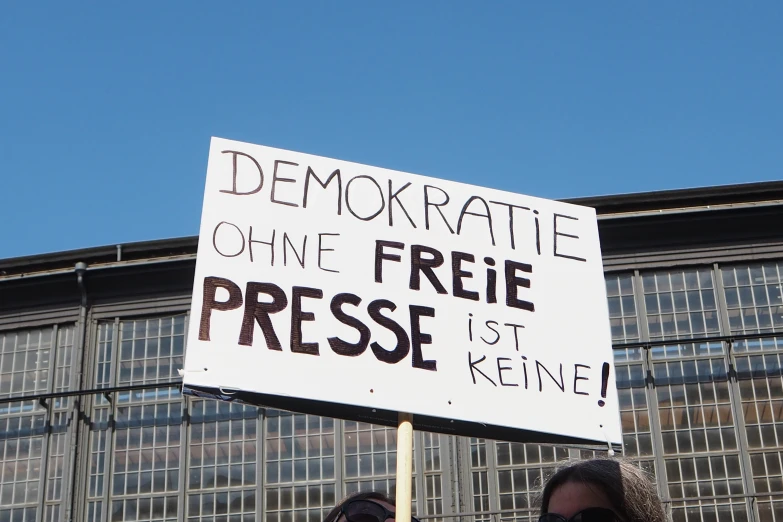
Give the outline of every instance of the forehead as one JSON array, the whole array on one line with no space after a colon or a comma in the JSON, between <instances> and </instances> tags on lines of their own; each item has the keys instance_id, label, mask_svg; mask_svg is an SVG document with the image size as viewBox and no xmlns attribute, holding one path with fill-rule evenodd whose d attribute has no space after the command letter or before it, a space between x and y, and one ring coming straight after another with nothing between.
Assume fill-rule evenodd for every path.
<instances>
[{"instance_id":1,"label":"forehead","mask_svg":"<svg viewBox=\"0 0 783 522\"><path fill-rule=\"evenodd\" d=\"M548 503L548 512L552 513L556 513L566 518L570 518L575 514L587 508L598 507L614 509L611 503L604 493L596 486L592 484L579 482L567 482L554 489Z\"/></svg>"}]
</instances>

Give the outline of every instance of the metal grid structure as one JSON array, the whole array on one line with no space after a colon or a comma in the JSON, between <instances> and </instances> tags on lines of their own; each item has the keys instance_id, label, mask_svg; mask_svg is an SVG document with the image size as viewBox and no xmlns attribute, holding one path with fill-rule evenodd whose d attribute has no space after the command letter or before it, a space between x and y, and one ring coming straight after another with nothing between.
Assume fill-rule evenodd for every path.
<instances>
[{"instance_id":1,"label":"metal grid structure","mask_svg":"<svg viewBox=\"0 0 783 522\"><path fill-rule=\"evenodd\" d=\"M335 472L335 420L316 416L275 411L268 411L266 422L266 483L265 490L267 520L274 522L319 522L336 501Z\"/></svg>"},{"instance_id":2,"label":"metal grid structure","mask_svg":"<svg viewBox=\"0 0 783 522\"><path fill-rule=\"evenodd\" d=\"M55 401L17 401L0 403L0 520L27 522L44 519L58 520L60 503L63 499L63 485L68 465L67 445L69 436L67 425L68 399L62 399ZM0 333L0 399L11 399L15 396L61 391L71 386L71 365L73 357L73 326L50 326L46 327Z\"/></svg>"},{"instance_id":3,"label":"metal grid structure","mask_svg":"<svg viewBox=\"0 0 783 522\"><path fill-rule=\"evenodd\" d=\"M396 460L395 431L385 427L183 397L175 385L183 353L188 310L185 304L161 311L154 301L86 319L18 328L6 326L0 332L0 514L0 521L89 520L316 522L346 493L371 487L393 494ZM783 521L783 267L773 262L607 273L606 282L626 456L650 472L675 521L718 520ZM517 444L416 432L413 512L426 519L448 520L457 515L479 521L534 520L536 496L543 481L563 459L592 456L596 453L534 444ZM20 396L41 398L19 401ZM94 390L79 397L79 390Z\"/></svg>"}]
</instances>

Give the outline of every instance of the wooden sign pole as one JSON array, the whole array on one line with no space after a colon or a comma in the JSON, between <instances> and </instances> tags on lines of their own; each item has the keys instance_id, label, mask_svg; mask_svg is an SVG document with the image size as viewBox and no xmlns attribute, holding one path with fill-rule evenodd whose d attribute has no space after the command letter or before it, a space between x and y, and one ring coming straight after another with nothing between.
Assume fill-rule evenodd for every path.
<instances>
[{"instance_id":1,"label":"wooden sign pole","mask_svg":"<svg viewBox=\"0 0 783 522\"><path fill-rule=\"evenodd\" d=\"M412 474L413 434L412 422L413 414L399 412L398 417L397 444L396 499L395 497L396 509L396 522L410 522L411 518Z\"/></svg>"}]
</instances>

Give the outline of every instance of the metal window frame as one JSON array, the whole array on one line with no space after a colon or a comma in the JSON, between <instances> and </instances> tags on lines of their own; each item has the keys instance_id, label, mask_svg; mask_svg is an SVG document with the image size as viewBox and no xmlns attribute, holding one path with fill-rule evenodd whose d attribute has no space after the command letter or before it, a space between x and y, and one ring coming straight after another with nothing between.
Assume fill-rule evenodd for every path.
<instances>
[{"instance_id":1,"label":"metal window frame","mask_svg":"<svg viewBox=\"0 0 783 522\"><path fill-rule=\"evenodd\" d=\"M743 482L744 493L749 496L746 502L746 513L749 520L759 520L760 516L756 501L755 490L750 459L746 428L739 385L735 368L735 361L733 353L733 342L730 340L723 343L725 347L724 353L728 372L730 398L738 446ZM731 331L722 272L722 265L716 262L713 265L720 328L723 335L731 335Z\"/></svg>"},{"instance_id":2,"label":"metal window frame","mask_svg":"<svg viewBox=\"0 0 783 522\"><path fill-rule=\"evenodd\" d=\"M46 391L22 396L2 398L1 403L25 402L34 400L44 409L40 411L33 411L16 415L9 415L9 418L18 418L26 416L35 416L43 414L45 431L41 436L41 460L38 481L38 492L36 497L35 522L43 522L47 505L56 505L58 502L47 503L48 479L50 439L54 436L50 428L53 415L53 408L52 401L43 397L54 394L55 379L57 364L57 356L60 350L59 337L62 322L57 322L53 324L50 322L45 324L28 325L0 330L0 333L11 333L23 331L37 330L42 332L47 330L51 330L50 353L50 361L47 370L47 382ZM68 456L66 451L63 464L63 478L62 497L59 502L62 508L66 499L67 472ZM27 509L23 506L11 506L11 509ZM69 431L66 431L66 443ZM41 350L40 343L37 350ZM71 325L66 320L65 324Z\"/></svg>"},{"instance_id":3,"label":"metal window frame","mask_svg":"<svg viewBox=\"0 0 783 522\"><path fill-rule=\"evenodd\" d=\"M678 262L664 264L636 264L632 274L639 342L614 343L615 348L644 347L641 365L648 378L645 388L654 455L650 458L655 468L660 495L668 505L696 499L669 499L659 410L652 370L651 346L666 344L687 344L701 342L723 342L725 350L722 355L685 357L681 360L699 360L723 357L728 369L729 395L738 447L737 451L679 454L669 458L680 458L739 454L745 494L701 498L701 500L746 499L748 520L758 520L759 515L756 497L776 497L775 493L756 494L750 461L750 453L735 367L736 355L733 349L735 340L783 336L781 332L731 334L721 272L725 259L709 263L680 257ZM87 505L86 498L90 452L90 430L84 428L95 405L95 391L84 385L97 371L97 334L99 322L113 319L111 374L115 384L118 370L119 321L186 313L186 337L190 306L190 295L172 295L123 301L115 304L104 303L85 308L84 321L79 314L80 308L68 307L6 315L0 318L0 332L51 326L54 332L49 388L53 390L58 346L57 333L61 324L75 324L73 369L71 391L64 394L46 393L28 397L15 397L13 401L62 396L77 396L71 407L72 423L67 432L67 446L64 465L62 508L74 519L83 519ZM711 267L718 315L719 335L650 340L640 268L652 271L707 267ZM423 515L419 518L446 518L471 515L473 490L469 438L438 434L440 441L443 514ZM260 407L256 423L257 444L261 445L256 454L256 520L266 521L265 497L266 475L266 413ZM186 518L191 401L186 396L183 401L183 422L180 426L183 449L180 457L179 500L178 521ZM498 514L509 510L499 510L497 450L495 441L485 441L487 480L490 510L484 514ZM335 418L335 492L338 497L344 493L344 437L343 422ZM417 432L417 497L417 506L420 513L426 513L426 495L423 434ZM44 518L50 442L47 435L40 478L38 520ZM109 519L113 468L113 461L106 464L103 503L102 520ZM744 265L779 259L779 255L732 259L725 266ZM117 433L111 427L107 439L106 455L110 458ZM615 265L606 269L606 275L627 271ZM52 408L49 402L45 418L51 423ZM116 403L112 402L110 420L116 417ZM108 392L121 391L118 386L104 390ZM778 447L753 452L770 450L783 451ZM160 386L177 385L162 382Z\"/></svg>"},{"instance_id":4,"label":"metal window frame","mask_svg":"<svg viewBox=\"0 0 783 522\"><path fill-rule=\"evenodd\" d=\"M117 402L115 397L106 397L110 404L105 452L106 456L104 464L104 475L103 507L101 517L101 522L107 522L109 517L112 495L111 495L113 483L114 465L114 458L109 458L113 455L116 438L116 428L115 424L117 416ZM114 385L117 380L119 371L118 370L119 328L120 318L115 318L112 325L112 336L110 354L110 376L109 386ZM98 328L100 321L95 318L95 327ZM95 412L93 403L93 409L89 410L91 415Z\"/></svg>"},{"instance_id":5,"label":"metal window frame","mask_svg":"<svg viewBox=\"0 0 783 522\"><path fill-rule=\"evenodd\" d=\"M47 410L46 419L49 427L42 451L44 458L41 469L43 483L40 489L43 494L43 498L39 504L41 508L38 520L44 520L45 513L48 506L53 505L60 505L61 514L65 514L67 497L68 475L71 461L70 442L74 435L73 429L69 427L73 425L73 404L69 404L69 408L58 412L66 417L66 429L64 433L63 475L61 489L61 497L59 501L47 502L47 495L49 488L48 480L51 440L54 435L51 429L54 413L54 398L50 399L39 399L45 402ZM55 324L53 334L52 361L49 378L51 384L48 388L50 392L54 393L55 379L57 372L57 358L62 348L59 341L59 336L62 329L59 324ZM74 353L70 363L71 379L68 388L74 388L75 367L77 347L77 331L78 325L74 325L74 336L72 349Z\"/></svg>"},{"instance_id":6,"label":"metal window frame","mask_svg":"<svg viewBox=\"0 0 783 522\"><path fill-rule=\"evenodd\" d=\"M654 464L656 488L661 499L668 497L668 485L666 480L662 432L660 424L660 414L654 382L650 354L649 345L642 345L642 354L641 363L645 378L645 394L650 424L650 433L653 451L652 460ZM645 296L641 272L637 269L633 271L636 306L638 316L640 340L649 343L650 339Z\"/></svg>"},{"instance_id":7,"label":"metal window frame","mask_svg":"<svg viewBox=\"0 0 783 522\"><path fill-rule=\"evenodd\" d=\"M168 383L163 386L158 383L146 383L121 387L117 385L119 380L121 331L120 326L122 322L127 321L145 320L176 315L185 315L184 336L186 342L189 315L186 311L143 314L130 314L121 316L115 315L113 319L113 333L111 353L111 387L104 392L111 405L106 446L106 476L104 482L104 502L105 508L102 513L102 522L107 522L111 511L110 507L113 500L112 487L114 482L115 460L111 458L116 441L117 431L116 424L118 404L116 393L120 391L138 389L154 389L167 387ZM183 481L187 471L186 462L189 447L182 444L186 439L185 409L186 404L183 399L181 406L183 410L182 421L179 426L180 432L180 448L178 490L176 494L178 499L177 522L183 522L187 499ZM102 321L100 314L94 320L96 331ZM136 494L135 499L139 499L146 495ZM164 494L166 498L172 495Z\"/></svg>"},{"instance_id":8,"label":"metal window frame","mask_svg":"<svg viewBox=\"0 0 783 522\"><path fill-rule=\"evenodd\" d=\"M89 422L95 411L95 395L102 392L110 401L106 445L106 460L104 464L104 487L101 513L99 518L101 522L106 522L110 518L114 469L113 448L116 442L116 428L114 424L117 414L117 404L116 397L107 397L121 391L168 387L172 383L154 383L126 386L116 386L119 377L119 364L118 357L120 341L120 322L178 315L185 315L184 334L186 340L190 313L189 308L183 307L181 298L176 298L176 302L170 306L159 306L154 299L137 301L133 307L111 305L107 306L96 305L90 310L88 334L82 355L87 360L83 364L84 372L93 383L97 376L98 332L102 324L111 324L112 336L110 352L110 386L98 390L92 385L86 390L79 390L78 395L86 395L84 402L79 411L79 418L84 427L80 430L76 460L81 462L80 470L74 470L74 475L78 475L77 491L73 493L76 506L74 512L76 520L83 520L86 514L88 503L87 493L90 452L90 437ZM181 446L177 497L179 506L177 513L178 522L184 521L184 511L187 506L187 493L184 480L186 479L188 447L181 444L186 441L189 425L186 421L187 402L182 400L183 422L179 425Z\"/></svg>"},{"instance_id":9,"label":"metal window frame","mask_svg":"<svg viewBox=\"0 0 783 522\"><path fill-rule=\"evenodd\" d=\"M180 481L178 493L180 505L177 515L177 520L186 520L195 516L187 512L189 504L188 497L192 494L200 495L204 491L198 490L192 493L188 488L188 483L190 472L190 445L192 438L192 430L193 406L196 401L206 401L204 399L183 395L183 408L182 425L184 432L181 445L183 452L181 458L181 467L184 466L185 471L180 471ZM253 421L256 425L256 444L261 444L257 449L255 458L256 474L256 520L261 520L259 510L262 500L262 481L258 480L258 474L263 462L261 454L265 449L262 437L263 421L266 409L258 407ZM243 492L252 488L243 485L240 489L228 487L220 490L229 492L238 491ZM241 420L250 421L250 417L243 416ZM229 421L236 420L229 416ZM180 382L171 385L179 386Z\"/></svg>"},{"instance_id":10,"label":"metal window frame","mask_svg":"<svg viewBox=\"0 0 783 522\"><path fill-rule=\"evenodd\" d=\"M728 325L728 312L721 275L723 264L699 262L688 261L680 263L668 263L662 266L655 264L633 264L634 295L639 333L639 342L615 343L614 348L643 347L642 367L647 377L645 389L653 448L652 460L655 467L656 483L660 497L669 506L676 502L686 502L690 499L670 499L668 492L668 478L666 474L666 461L671 458L692 458L704 456L739 456L741 476L745 493L741 496L728 494L727 499L745 499L746 515L751 522L759 519L755 490L750 462L750 454L735 367L733 344L734 340L783 336L783 332L750 333L732 334ZM724 349L722 354L680 357L665 360L691 360L722 359L725 365L729 387L729 402L733 418L733 428L737 442L737 450L724 450L717 452L680 454L664 457L660 413L653 373L652 346L668 344L690 344L699 342L722 342ZM647 321L647 313L640 268L649 271L707 268L711 271L718 318L719 335L707 334L701 337L680 337L669 339L651 339ZM490 510L487 514L500 514L497 479L496 446L494 441L486 440L487 464ZM471 511L466 504L474 495L469 457L461 462L455 462L459 471L457 475L457 490L465 498L458 505L462 515L467 515ZM465 437L455 437L456 447L455 461L470 453L469 439ZM767 260L767 256L756 258L730 259L729 264L746 264ZM626 267L616 266L606 274L622 273Z\"/></svg>"},{"instance_id":11,"label":"metal window frame","mask_svg":"<svg viewBox=\"0 0 783 522\"><path fill-rule=\"evenodd\" d=\"M453 515L455 513L454 506L455 490L452 489L453 481L451 477L455 476L453 466L453 462L451 458L453 445L453 437L442 434L433 433L432 435L438 438L440 461L441 465L439 471L427 473L424 466L424 462L422 462L421 473L424 482L423 489L424 496L422 497L424 504L420 512L422 516L429 515L426 511L426 477L430 475L440 474L441 478L441 484L442 512L439 516ZM424 454L425 450L424 443L425 433L420 433L422 441L421 448L422 461L424 461Z\"/></svg>"}]
</instances>

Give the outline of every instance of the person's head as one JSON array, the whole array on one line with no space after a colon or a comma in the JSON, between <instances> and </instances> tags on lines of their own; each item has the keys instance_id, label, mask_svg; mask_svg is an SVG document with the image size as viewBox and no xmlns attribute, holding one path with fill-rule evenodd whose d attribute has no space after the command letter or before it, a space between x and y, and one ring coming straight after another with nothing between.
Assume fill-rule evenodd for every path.
<instances>
[{"instance_id":1,"label":"person's head","mask_svg":"<svg viewBox=\"0 0 783 522\"><path fill-rule=\"evenodd\" d=\"M666 522L667 517L654 485L650 481L644 472L636 466L623 460L606 458L580 461L569 464L561 468L548 480L541 495L541 522L570 521L576 514L583 513L573 522Z\"/></svg>"},{"instance_id":2,"label":"person's head","mask_svg":"<svg viewBox=\"0 0 783 522\"><path fill-rule=\"evenodd\" d=\"M378 492L362 492L349 495L339 502L326 516L323 522L387 522L394 519L395 511L394 501L383 494ZM412 522L419 522L417 519L412 517Z\"/></svg>"}]
</instances>

